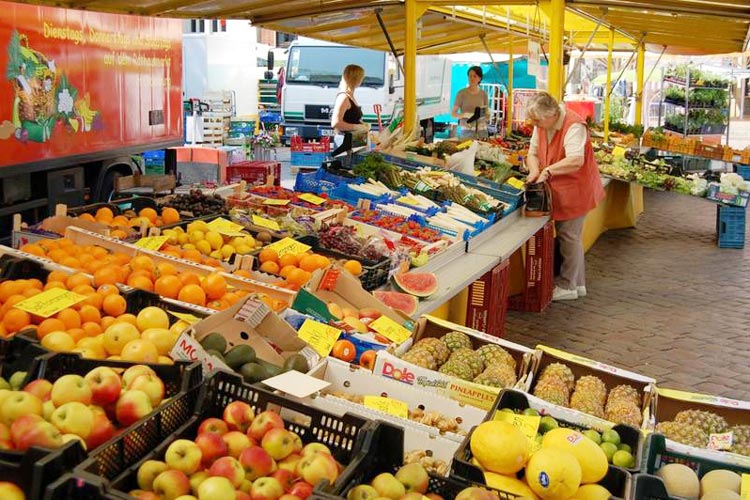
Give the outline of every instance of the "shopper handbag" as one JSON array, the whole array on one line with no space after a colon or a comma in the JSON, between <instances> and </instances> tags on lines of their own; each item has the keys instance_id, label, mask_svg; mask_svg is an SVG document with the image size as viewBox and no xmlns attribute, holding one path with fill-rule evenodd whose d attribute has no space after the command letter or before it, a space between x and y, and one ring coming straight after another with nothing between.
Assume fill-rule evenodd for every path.
<instances>
[{"instance_id":1,"label":"shopper handbag","mask_svg":"<svg viewBox=\"0 0 750 500\"><path fill-rule=\"evenodd\" d=\"M525 203L524 204L524 216L529 217L541 217L551 215L553 201L551 188L547 182L537 183L527 184L524 194Z\"/></svg>"}]
</instances>

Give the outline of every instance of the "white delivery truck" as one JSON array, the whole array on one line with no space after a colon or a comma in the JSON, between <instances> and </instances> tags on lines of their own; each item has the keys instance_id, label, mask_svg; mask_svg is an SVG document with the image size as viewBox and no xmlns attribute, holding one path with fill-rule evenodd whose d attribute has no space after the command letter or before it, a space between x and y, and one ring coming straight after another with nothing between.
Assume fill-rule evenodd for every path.
<instances>
[{"instance_id":1,"label":"white delivery truck","mask_svg":"<svg viewBox=\"0 0 750 500\"><path fill-rule=\"evenodd\" d=\"M365 69L365 78L361 87L356 90L355 96L363 111L365 122L377 127L376 105L382 106L381 119L384 126L403 112L404 77L395 58L391 53L313 40L300 39L289 46L281 99L284 142L296 134L305 139L316 139L333 133L329 123L343 69L347 64L358 64ZM435 131L434 117L449 112L451 73L451 62L446 58L438 56L417 56L417 102L418 116L426 139L431 140Z\"/></svg>"}]
</instances>

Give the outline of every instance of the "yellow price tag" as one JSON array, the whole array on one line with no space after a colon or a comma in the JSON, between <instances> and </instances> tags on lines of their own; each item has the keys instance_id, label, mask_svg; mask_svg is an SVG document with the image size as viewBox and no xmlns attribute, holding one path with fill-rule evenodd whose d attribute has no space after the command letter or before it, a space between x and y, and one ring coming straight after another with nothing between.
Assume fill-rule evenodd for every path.
<instances>
[{"instance_id":1,"label":"yellow price tag","mask_svg":"<svg viewBox=\"0 0 750 500\"><path fill-rule=\"evenodd\" d=\"M177 318L191 325L200 321L201 319L191 314L185 313L181 313L170 311L168 313Z\"/></svg>"},{"instance_id":2,"label":"yellow price tag","mask_svg":"<svg viewBox=\"0 0 750 500\"><path fill-rule=\"evenodd\" d=\"M207 224L208 228L213 231L230 236L245 235L245 233L240 232L245 228L242 225L235 223L223 218L218 218L213 220Z\"/></svg>"},{"instance_id":3,"label":"yellow price tag","mask_svg":"<svg viewBox=\"0 0 750 500\"><path fill-rule=\"evenodd\" d=\"M366 395L364 398L364 406L376 410L401 418L408 419L408 408L407 404L401 401L390 398Z\"/></svg>"},{"instance_id":4,"label":"yellow price tag","mask_svg":"<svg viewBox=\"0 0 750 500\"><path fill-rule=\"evenodd\" d=\"M297 197L300 199L306 201L315 205L320 205L324 203L325 203L326 199L320 197L310 193L305 193Z\"/></svg>"},{"instance_id":5,"label":"yellow price tag","mask_svg":"<svg viewBox=\"0 0 750 500\"><path fill-rule=\"evenodd\" d=\"M514 177L510 177L506 182L508 184L513 187L517 189L523 189L524 185L524 183L520 180Z\"/></svg>"},{"instance_id":6,"label":"yellow price tag","mask_svg":"<svg viewBox=\"0 0 750 500\"><path fill-rule=\"evenodd\" d=\"M157 251L166 243L170 236L154 236L152 237L146 237L142 238L135 242L135 246L139 247L144 249Z\"/></svg>"},{"instance_id":7,"label":"yellow price tag","mask_svg":"<svg viewBox=\"0 0 750 500\"><path fill-rule=\"evenodd\" d=\"M624 148L620 146L615 146L612 153L614 157L618 158L622 158L624 157L627 150Z\"/></svg>"},{"instance_id":8,"label":"yellow price tag","mask_svg":"<svg viewBox=\"0 0 750 500\"><path fill-rule=\"evenodd\" d=\"M405 204L414 206L418 206L419 204L417 201L412 198L404 196L397 199L396 201Z\"/></svg>"},{"instance_id":9,"label":"yellow price tag","mask_svg":"<svg viewBox=\"0 0 750 500\"><path fill-rule=\"evenodd\" d=\"M742 500L750 500L750 474L743 473L741 476L741 483L740 496Z\"/></svg>"},{"instance_id":10,"label":"yellow price tag","mask_svg":"<svg viewBox=\"0 0 750 500\"><path fill-rule=\"evenodd\" d=\"M327 357L330 353L335 343L338 339L342 332L337 328L309 319L303 323L298 332L298 337L310 345L317 352L323 357Z\"/></svg>"},{"instance_id":11,"label":"yellow price tag","mask_svg":"<svg viewBox=\"0 0 750 500\"><path fill-rule=\"evenodd\" d=\"M370 328L396 343L400 344L402 343L411 337L412 332L397 323L385 315L383 315L369 324Z\"/></svg>"},{"instance_id":12,"label":"yellow price tag","mask_svg":"<svg viewBox=\"0 0 750 500\"><path fill-rule=\"evenodd\" d=\"M14 307L35 315L42 317L47 318L82 301L86 300L86 296L58 288L52 288L48 290L40 293L15 304Z\"/></svg>"},{"instance_id":13,"label":"yellow price tag","mask_svg":"<svg viewBox=\"0 0 750 500\"><path fill-rule=\"evenodd\" d=\"M252 216L253 224L258 226L270 229L275 231L279 231L281 229L279 225L276 221L268 219L255 215Z\"/></svg>"},{"instance_id":14,"label":"yellow price tag","mask_svg":"<svg viewBox=\"0 0 750 500\"><path fill-rule=\"evenodd\" d=\"M311 247L303 244L291 238L287 237L265 247L275 250L278 256L282 256L288 254L299 255L311 249Z\"/></svg>"},{"instance_id":15,"label":"yellow price tag","mask_svg":"<svg viewBox=\"0 0 750 500\"><path fill-rule=\"evenodd\" d=\"M536 442L536 437L541 420L541 416L523 415L505 411L496 411L493 417L493 420L506 422L511 424L518 428L530 441L532 444Z\"/></svg>"},{"instance_id":16,"label":"yellow price tag","mask_svg":"<svg viewBox=\"0 0 750 500\"><path fill-rule=\"evenodd\" d=\"M263 201L263 205L284 206L288 205L291 201L287 199L274 199L268 198Z\"/></svg>"}]
</instances>

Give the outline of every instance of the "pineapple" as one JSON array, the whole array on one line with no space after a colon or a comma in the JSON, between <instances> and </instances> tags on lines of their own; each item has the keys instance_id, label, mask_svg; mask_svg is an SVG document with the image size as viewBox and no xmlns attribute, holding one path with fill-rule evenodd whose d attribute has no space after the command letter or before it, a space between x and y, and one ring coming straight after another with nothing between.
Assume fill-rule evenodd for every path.
<instances>
[{"instance_id":1,"label":"pineapple","mask_svg":"<svg viewBox=\"0 0 750 500\"><path fill-rule=\"evenodd\" d=\"M750 444L746 443L736 443L734 444L733 444L730 450L733 453L739 454L741 455L750 456Z\"/></svg>"},{"instance_id":2,"label":"pineapple","mask_svg":"<svg viewBox=\"0 0 750 500\"><path fill-rule=\"evenodd\" d=\"M431 337L420 339L411 349L426 349L435 359L437 364L440 365L444 364L448 359L451 352L444 343L437 338Z\"/></svg>"},{"instance_id":3,"label":"pineapple","mask_svg":"<svg viewBox=\"0 0 750 500\"><path fill-rule=\"evenodd\" d=\"M476 352L469 348L460 348L453 351L448 361L458 362L467 365L473 372L472 378L478 376L485 369L481 356Z\"/></svg>"},{"instance_id":4,"label":"pineapple","mask_svg":"<svg viewBox=\"0 0 750 500\"><path fill-rule=\"evenodd\" d=\"M629 385L618 385L611 390L607 398L607 406L614 402L625 401L630 401L636 406L641 406L641 399L638 390Z\"/></svg>"},{"instance_id":5,"label":"pineapple","mask_svg":"<svg viewBox=\"0 0 750 500\"><path fill-rule=\"evenodd\" d=\"M663 433L668 439L691 446L703 448L707 446L709 438L708 434L700 428L694 425L679 423L675 421L659 422L656 427L656 432Z\"/></svg>"},{"instance_id":6,"label":"pineapple","mask_svg":"<svg viewBox=\"0 0 750 500\"><path fill-rule=\"evenodd\" d=\"M610 422L626 424L635 427L637 430L642 425L642 414L639 406L632 403L632 401L619 400L617 401L612 401L607 404L605 411L605 418Z\"/></svg>"},{"instance_id":7,"label":"pineapple","mask_svg":"<svg viewBox=\"0 0 750 500\"><path fill-rule=\"evenodd\" d=\"M438 364L432 354L424 348L412 348L403 355L401 359L426 369L437 370Z\"/></svg>"},{"instance_id":8,"label":"pineapple","mask_svg":"<svg viewBox=\"0 0 750 500\"><path fill-rule=\"evenodd\" d=\"M464 333L455 331L451 331L439 339L444 342L450 351L452 352L460 348L467 348L471 349L473 346L470 337Z\"/></svg>"},{"instance_id":9,"label":"pineapple","mask_svg":"<svg viewBox=\"0 0 750 500\"><path fill-rule=\"evenodd\" d=\"M486 368L481 374L474 378L474 382L485 385L494 387L503 388L513 387L517 380L515 372L509 365L497 365Z\"/></svg>"},{"instance_id":10,"label":"pineapple","mask_svg":"<svg viewBox=\"0 0 750 500\"><path fill-rule=\"evenodd\" d=\"M448 375L456 377L464 380L471 381L474 377L471 369L468 365L450 360L446 363L440 367L439 372Z\"/></svg>"},{"instance_id":11,"label":"pineapple","mask_svg":"<svg viewBox=\"0 0 750 500\"><path fill-rule=\"evenodd\" d=\"M593 395L577 389L572 395L570 399L570 408L595 416L599 418L604 418L605 414L603 405L600 402L598 396Z\"/></svg>"},{"instance_id":12,"label":"pineapple","mask_svg":"<svg viewBox=\"0 0 750 500\"><path fill-rule=\"evenodd\" d=\"M725 432L729 430L729 425L723 417L711 412L700 410L683 410L675 415L674 422L693 425L699 428L709 434Z\"/></svg>"},{"instance_id":13,"label":"pineapple","mask_svg":"<svg viewBox=\"0 0 750 500\"><path fill-rule=\"evenodd\" d=\"M575 378L573 373L568 366L560 363L553 363L545 367L539 378L540 381L549 376L553 376L558 378L565 383L568 389L568 393L574 389L575 382Z\"/></svg>"},{"instance_id":14,"label":"pineapple","mask_svg":"<svg viewBox=\"0 0 750 500\"><path fill-rule=\"evenodd\" d=\"M731 431L733 432L733 442L735 443L746 444L750 445L750 425L739 425L731 427Z\"/></svg>"},{"instance_id":15,"label":"pineapple","mask_svg":"<svg viewBox=\"0 0 750 500\"><path fill-rule=\"evenodd\" d=\"M573 396L577 394L584 399L590 399L603 409L607 394L606 385L598 377L592 376L584 376L579 378L575 385L575 389Z\"/></svg>"},{"instance_id":16,"label":"pineapple","mask_svg":"<svg viewBox=\"0 0 750 500\"><path fill-rule=\"evenodd\" d=\"M567 384L561 379L555 376L549 376L538 381L533 392L534 396L538 397L544 400L557 405L567 407L569 404L569 390Z\"/></svg>"},{"instance_id":17,"label":"pineapple","mask_svg":"<svg viewBox=\"0 0 750 500\"><path fill-rule=\"evenodd\" d=\"M517 369L516 362L512 355L501 346L494 344L486 344L477 349L477 353L481 356L484 362L485 366L506 365L510 366L514 372Z\"/></svg>"}]
</instances>

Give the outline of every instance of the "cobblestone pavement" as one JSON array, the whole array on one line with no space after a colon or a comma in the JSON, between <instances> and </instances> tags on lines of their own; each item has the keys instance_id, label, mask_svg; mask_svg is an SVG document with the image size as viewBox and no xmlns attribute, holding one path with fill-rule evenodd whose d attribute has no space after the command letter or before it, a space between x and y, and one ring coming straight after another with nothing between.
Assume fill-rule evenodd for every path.
<instances>
[{"instance_id":1,"label":"cobblestone pavement","mask_svg":"<svg viewBox=\"0 0 750 500\"><path fill-rule=\"evenodd\" d=\"M660 386L750 400L750 250L719 249L714 241L716 209L714 204L687 196L646 190L645 210L634 229L608 231L599 238L586 257L588 296L576 301L553 303L541 314L509 312L506 324L506 339L531 347L540 343L572 352L656 378Z\"/></svg>"}]
</instances>

